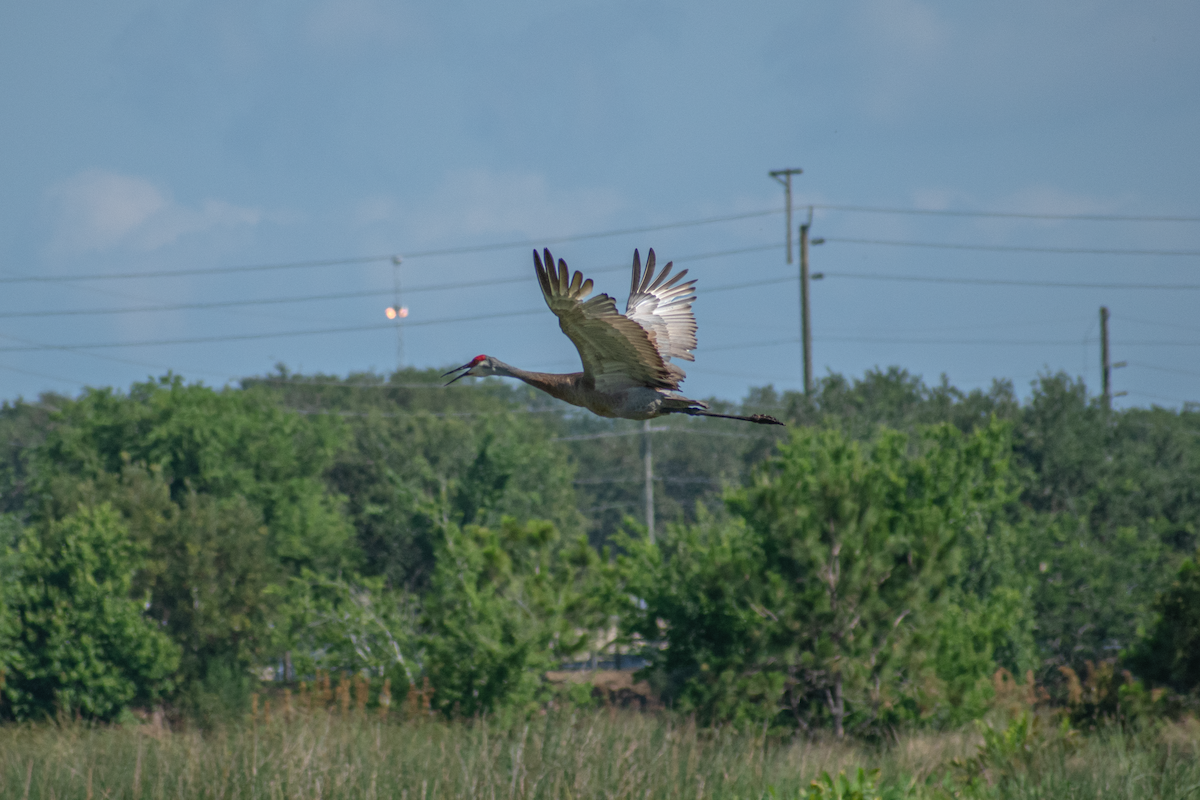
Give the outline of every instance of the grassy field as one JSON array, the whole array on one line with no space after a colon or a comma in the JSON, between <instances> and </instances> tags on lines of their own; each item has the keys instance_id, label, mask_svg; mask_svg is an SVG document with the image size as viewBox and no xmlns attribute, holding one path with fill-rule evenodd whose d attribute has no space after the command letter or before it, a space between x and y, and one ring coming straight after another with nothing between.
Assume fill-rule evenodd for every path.
<instances>
[{"instance_id":1,"label":"grassy field","mask_svg":"<svg viewBox=\"0 0 1200 800\"><path fill-rule=\"evenodd\" d=\"M1059 742L998 735L985 759L978 757L983 739L977 731L905 736L881 746L800 739L786 740L725 731L706 731L665 716L603 711L553 714L513 725L384 722L370 714L316 714L233 726L213 731L167 731L157 727L21 726L0 727L0 798L222 798L400 798L422 800L442 798L762 798L769 785L777 798L794 798L820 773L880 768L883 786L894 786L910 797L1088 798L1186 798L1200 793L1200 735L1195 726L1177 725L1131 738L1114 731ZM962 789L972 758L979 787Z\"/></svg>"}]
</instances>

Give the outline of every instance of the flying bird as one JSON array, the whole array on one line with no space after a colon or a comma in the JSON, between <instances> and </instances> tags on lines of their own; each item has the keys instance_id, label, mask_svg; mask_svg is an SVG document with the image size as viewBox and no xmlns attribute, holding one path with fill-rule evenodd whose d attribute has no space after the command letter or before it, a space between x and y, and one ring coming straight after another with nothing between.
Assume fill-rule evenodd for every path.
<instances>
[{"instance_id":1,"label":"flying bird","mask_svg":"<svg viewBox=\"0 0 1200 800\"><path fill-rule=\"evenodd\" d=\"M646 420L670 414L727 418L763 424L784 424L769 415L736 416L711 412L705 403L685 397L678 391L686 373L671 359L694 360L697 326L692 310L695 280L681 283L687 269L671 276L672 262L656 273L654 249L648 251L644 273L637 249L633 256L631 288L624 315L618 312L614 299L605 293L589 298L594 284L577 270L572 276L564 259L555 263L549 250L533 253L536 274L548 307L559 319L561 329L576 345L584 371L567 374L533 372L513 367L493 357L483 354L442 376L456 375L447 386L464 377L502 376L516 378L556 398L587 409L601 417Z\"/></svg>"}]
</instances>

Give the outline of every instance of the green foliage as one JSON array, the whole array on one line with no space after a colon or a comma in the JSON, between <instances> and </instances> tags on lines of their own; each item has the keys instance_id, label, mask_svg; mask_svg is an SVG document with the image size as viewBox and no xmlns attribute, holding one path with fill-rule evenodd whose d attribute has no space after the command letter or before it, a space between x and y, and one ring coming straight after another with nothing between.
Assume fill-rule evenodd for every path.
<instances>
[{"instance_id":1,"label":"green foliage","mask_svg":"<svg viewBox=\"0 0 1200 800\"><path fill-rule=\"evenodd\" d=\"M1196 555L1183 562L1174 581L1157 599L1154 605L1154 617L1148 633L1138 642L1130 660L1131 665L1148 680L1160 686L1169 687L1178 693L1200 693L1200 550Z\"/></svg>"},{"instance_id":2,"label":"green foliage","mask_svg":"<svg viewBox=\"0 0 1200 800\"><path fill-rule=\"evenodd\" d=\"M1070 665L1081 671L1084 662L1109 660L1134 643L1139 622L1146 618L1162 581L1156 573L1169 570L1173 559L1160 540L1132 527L1096 532L1085 519L1063 513L1039 519L1033 527L1035 567L1032 598L1038 619L1038 636L1047 668Z\"/></svg>"},{"instance_id":3,"label":"green foliage","mask_svg":"<svg viewBox=\"0 0 1200 800\"><path fill-rule=\"evenodd\" d=\"M22 514L31 477L31 457L35 449L44 440L51 416L56 408L68 402L67 398L54 394L44 394L38 401L33 403L20 400L13 402L6 400L0 405L0 514Z\"/></svg>"},{"instance_id":4,"label":"green foliage","mask_svg":"<svg viewBox=\"0 0 1200 800\"><path fill-rule=\"evenodd\" d=\"M978 747L975 756L954 762L967 797L983 794L983 788L998 785L1021 785L1038 772L1040 767L1049 761L1062 759L1078 748L1078 732L1072 729L1067 718L1062 716L1057 725L1049 717L1026 711L1015 715L1002 729L977 721L976 726L984 741Z\"/></svg>"},{"instance_id":5,"label":"green foliage","mask_svg":"<svg viewBox=\"0 0 1200 800\"><path fill-rule=\"evenodd\" d=\"M470 717L508 709L524 711L545 692L541 673L587 645L588 623L596 620L596 610L585 580L595 571L597 556L582 537L563 540L550 522L521 523L505 518L497 530L477 526L447 527L424 608L426 634L424 638L425 667L434 688L433 706L446 715Z\"/></svg>"},{"instance_id":6,"label":"green foliage","mask_svg":"<svg viewBox=\"0 0 1200 800\"><path fill-rule=\"evenodd\" d=\"M652 434L659 547L613 533L641 508L644 435L639 424L578 414L522 385L476 380L443 391L434 371L407 370L390 375L302 376L280 371L218 392L168 376L121 391L87 390L75 400L52 395L0 405L0 541L0 668L12 676L19 578L17 536L46 535L75 514L115 508L138 556L124 600L137 603L180 648L173 701L207 718L239 712L265 666L306 675L314 669L384 671L397 687L411 678L433 677L442 712L468 714L520 708L545 697L538 672L580 648L607 654L618 620L622 646L652 645L650 679L669 702L707 722L836 727L873 734L907 724L952 726L979 716L994 700L990 674L998 667L1035 678L1084 728L1161 713L1198 685L1191 661L1195 577L1179 569L1200 540L1200 408L1106 410L1082 383L1062 374L1040 376L1022 403L1006 381L969 393L892 368L849 379L831 373L810 397L761 386L739 406L714 400L715 409L777 414L807 429L776 449L786 430L711 419L661 419ZM528 530L548 519L559 538L517 546L505 530ZM617 565L577 543L584 531L596 548L617 542Z\"/></svg>"},{"instance_id":7,"label":"green foliage","mask_svg":"<svg viewBox=\"0 0 1200 800\"><path fill-rule=\"evenodd\" d=\"M1001 586L984 598L969 594L947 604L937 618L929 642L924 647L936 680L923 684L918 703L940 727L952 728L981 717L989 710L995 694L991 679L998 666L1019 674L1035 666L1034 619L1028 600L1016 588Z\"/></svg>"},{"instance_id":8,"label":"green foliage","mask_svg":"<svg viewBox=\"0 0 1200 800\"><path fill-rule=\"evenodd\" d=\"M291 578L283 592L280 619L274 630L278 638L275 651L286 653L292 675L283 675L289 679L296 675L337 674L366 672L377 675L389 675L397 685L414 685L414 665L412 661L416 647L413 603L409 597L387 589L382 578L362 578L355 582L339 577L332 578L306 570L299 576ZM290 671L285 663L281 672Z\"/></svg>"},{"instance_id":9,"label":"green foliage","mask_svg":"<svg viewBox=\"0 0 1200 800\"><path fill-rule=\"evenodd\" d=\"M909 793L900 787L892 786L881 789L879 785L880 781L880 770L876 769L868 772L859 766L853 777L848 777L843 770L835 778L825 771L819 779L812 782L807 790L801 791L797 796L799 800L902 800Z\"/></svg>"},{"instance_id":10,"label":"green foliage","mask_svg":"<svg viewBox=\"0 0 1200 800\"><path fill-rule=\"evenodd\" d=\"M220 706L249 695L248 671L271 657L279 593L272 592L305 569L330 573L357 563L351 529L322 479L344 435L334 419L304 417L279 409L271 398L256 392L217 391L168 377L157 382L135 385L128 395L93 389L56 410L43 441L31 454L32 479L24 510L43 525L52 525L76 507L97 508L106 503L118 510L145 558L134 575L131 595L148 595L148 612L181 648L180 681L184 701L194 708Z\"/></svg>"},{"instance_id":11,"label":"green foliage","mask_svg":"<svg viewBox=\"0 0 1200 800\"><path fill-rule=\"evenodd\" d=\"M11 514L0 514L0 697L1 699L5 681L15 659L15 644L19 632L18 621L12 606L13 594L18 584L20 573L17 547L22 534L21 527Z\"/></svg>"},{"instance_id":12,"label":"green foliage","mask_svg":"<svg viewBox=\"0 0 1200 800\"><path fill-rule=\"evenodd\" d=\"M149 594L149 613L181 648L180 683L187 688L188 705L225 707L230 698L249 697L249 683L241 676L270 655L279 596L272 590L287 584L289 567L280 555L260 510L242 496L221 497L189 491L174 501L161 468L126 463L118 475L106 474L76 484L71 495L88 508L108 502L118 509L147 557L135 576L134 591ZM214 687L218 697L211 702L200 697Z\"/></svg>"},{"instance_id":13,"label":"green foliage","mask_svg":"<svg viewBox=\"0 0 1200 800\"><path fill-rule=\"evenodd\" d=\"M1027 520L1030 547L1026 569L1034 584L1033 598L1038 620L1038 643L1044 659L1043 679L1053 681L1062 665L1081 671L1086 661L1100 663L1131 647L1153 604L1184 556L1196 546L1200 515L1195 488L1200 477L1200 415L1194 411L1172 413L1157 409L1134 409L1117 415L1106 411L1096 399L1089 401L1083 384L1061 375L1040 378L1016 432L1015 447L1019 469L1026 471L1021 501L1035 514Z\"/></svg>"},{"instance_id":14,"label":"green foliage","mask_svg":"<svg viewBox=\"0 0 1200 800\"><path fill-rule=\"evenodd\" d=\"M773 787L768 787L761 800L844 800L902 800L912 795L906 787L895 785L880 786L880 769L874 769L869 772L860 767L849 777L844 770L838 772L836 776L831 776L828 771L823 772L805 788L800 788L794 793L777 793Z\"/></svg>"},{"instance_id":15,"label":"green foliage","mask_svg":"<svg viewBox=\"0 0 1200 800\"><path fill-rule=\"evenodd\" d=\"M1019 593L998 594L995 606L975 615L975 623L991 627L966 633L937 623L953 600L964 596L951 580L961 570L965 539L984 536L1009 495L1006 470L1007 432L998 422L968 437L947 426L926 429L915 441L896 432L883 432L869 445L858 444L836 430L793 429L791 440L760 468L752 485L729 496L729 508L739 521L670 528L660 547L627 539L622 563L628 590L646 604L639 614L630 614L634 630L647 639L665 638L666 650L654 654L655 669L669 696L684 710L697 710L705 720L789 719L802 727L829 718L839 736L846 721L868 726L893 716L916 713L923 666L917 644L930 644L936 652L931 679L942 668L957 701L993 670L995 643L1021 638L1023 600ZM981 641L962 642L964 634Z\"/></svg>"},{"instance_id":16,"label":"green foliage","mask_svg":"<svg viewBox=\"0 0 1200 800\"><path fill-rule=\"evenodd\" d=\"M548 519L567 534L583 530L572 486L574 470L565 450L549 441L558 433L561 416L547 396L494 381L474 386L463 383L446 392L435 371L405 370L386 380L374 374L352 374L343 381L330 376L297 376L281 370L278 375L244 382L252 391L275 398L281 405L305 411L308 419L333 418L348 436L326 469L326 481L332 490L345 498L344 508L363 554L362 572L384 577L391 586L422 592L428 587L442 530L446 524L497 526L503 517Z\"/></svg>"},{"instance_id":17,"label":"green foliage","mask_svg":"<svg viewBox=\"0 0 1200 800\"><path fill-rule=\"evenodd\" d=\"M129 464L158 469L167 485L171 501L182 507L191 493L219 498L241 498L260 515L269 533L271 549L288 568L334 569L354 564L354 550L348 547L351 532L341 516L335 499L321 481L345 434L333 417L306 418L279 408L269 396L255 391L216 391L200 385L186 385L177 376L167 376L154 383L135 384L127 396L108 390L89 390L55 414L45 442L34 452L34 503L30 510L36 516L52 519L73 508L80 481L101 485L106 478L120 475Z\"/></svg>"},{"instance_id":18,"label":"green foliage","mask_svg":"<svg viewBox=\"0 0 1200 800\"><path fill-rule=\"evenodd\" d=\"M142 611L147 602L131 598L132 579L143 555L113 509L106 504L92 509L82 509L58 522L24 530L15 555L16 583L6 588L8 610L17 628L7 660L9 669L3 688L6 713L18 719L77 713L89 718L112 719L130 703L152 703L171 687L170 679L179 661L178 649Z\"/></svg>"},{"instance_id":19,"label":"green foliage","mask_svg":"<svg viewBox=\"0 0 1200 800\"><path fill-rule=\"evenodd\" d=\"M762 546L741 521L716 521L702 514L698 524L670 526L657 545L642 538L623 537L617 541L625 552L618 558L625 591L634 599L623 609L623 623L644 640L666 642L666 648L652 652L651 680L671 705L686 713L697 713L703 723L728 721L739 727L759 725L777 718L788 678L780 670L759 668L773 658L776 645L772 624L780 624L764 604L785 598L785 587L768 583Z\"/></svg>"}]
</instances>

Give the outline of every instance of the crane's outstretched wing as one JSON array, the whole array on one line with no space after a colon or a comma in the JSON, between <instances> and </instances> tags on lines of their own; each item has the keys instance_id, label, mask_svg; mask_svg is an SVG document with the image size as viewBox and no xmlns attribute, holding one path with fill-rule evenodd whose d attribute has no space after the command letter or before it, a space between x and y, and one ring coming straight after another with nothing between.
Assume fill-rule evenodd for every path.
<instances>
[{"instance_id":1,"label":"crane's outstretched wing","mask_svg":"<svg viewBox=\"0 0 1200 800\"><path fill-rule=\"evenodd\" d=\"M683 371L665 361L652 331L619 312L613 299L604 293L586 300L594 285L577 271L572 276L564 260L560 259L556 267L550 251L546 248L543 259L534 251L535 268L544 297L549 307L559 319L561 329L575 344L580 355L585 374L593 379L598 390L611 391L634 386L643 386L675 390L683 377Z\"/></svg>"},{"instance_id":2,"label":"crane's outstretched wing","mask_svg":"<svg viewBox=\"0 0 1200 800\"><path fill-rule=\"evenodd\" d=\"M672 266L671 261L655 276L655 253L651 248L647 255L645 273L642 274L639 253L634 251L631 287L625 315L650 332L663 360L677 358L694 361L692 352L697 346L696 334L697 326L691 307L695 299L695 280L679 283L687 273L686 269L668 280Z\"/></svg>"}]
</instances>

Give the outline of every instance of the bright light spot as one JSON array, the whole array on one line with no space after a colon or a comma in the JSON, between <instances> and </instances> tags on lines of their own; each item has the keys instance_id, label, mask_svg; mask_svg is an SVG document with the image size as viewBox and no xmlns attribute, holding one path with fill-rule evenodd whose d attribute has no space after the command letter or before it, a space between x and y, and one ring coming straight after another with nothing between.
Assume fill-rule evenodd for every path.
<instances>
[{"instance_id":1,"label":"bright light spot","mask_svg":"<svg viewBox=\"0 0 1200 800\"><path fill-rule=\"evenodd\" d=\"M397 314L396 309L392 307L388 307L385 312L386 315L389 320L396 318Z\"/></svg>"},{"instance_id":2,"label":"bright light spot","mask_svg":"<svg viewBox=\"0 0 1200 800\"><path fill-rule=\"evenodd\" d=\"M404 318L408 316L409 310L405 307L401 307L398 312L399 317Z\"/></svg>"}]
</instances>

